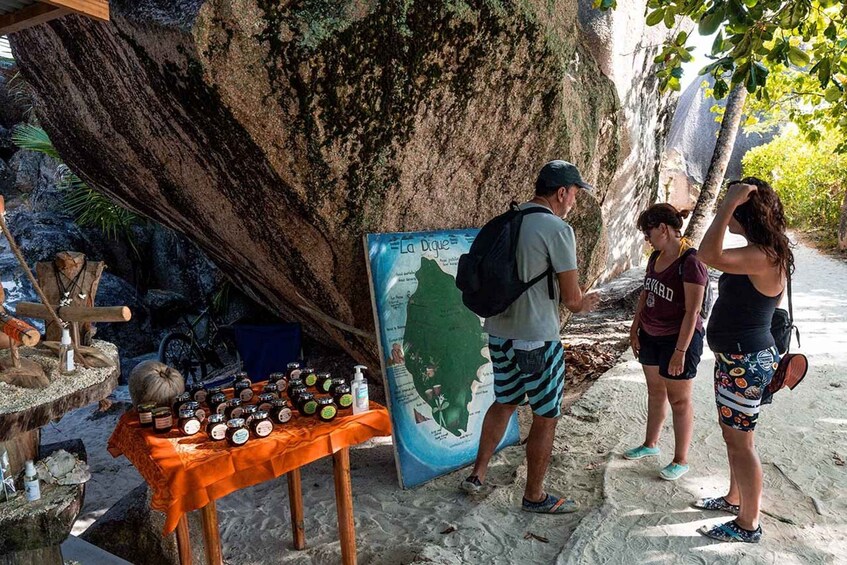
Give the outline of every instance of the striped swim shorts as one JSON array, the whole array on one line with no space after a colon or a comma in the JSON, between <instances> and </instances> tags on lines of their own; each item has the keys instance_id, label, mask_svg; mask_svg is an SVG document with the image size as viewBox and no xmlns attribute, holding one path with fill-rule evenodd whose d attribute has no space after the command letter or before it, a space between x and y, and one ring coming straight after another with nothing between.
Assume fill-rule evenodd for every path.
<instances>
[{"instance_id":1,"label":"striped swim shorts","mask_svg":"<svg viewBox=\"0 0 847 565\"><path fill-rule=\"evenodd\" d=\"M774 375L779 363L779 355L775 346L758 352L743 354L715 353L716 357L714 383L716 402L720 420L726 426L743 431L751 431L755 429L761 405L770 403L773 395L768 394L767 387Z\"/></svg>"},{"instance_id":2,"label":"striped swim shorts","mask_svg":"<svg viewBox=\"0 0 847 565\"><path fill-rule=\"evenodd\" d=\"M549 341L537 348L526 351L513 348L513 340L489 336L489 349L493 367L495 398L498 403L514 405L521 404L526 398L536 416L555 418L561 416L561 405L565 381L565 351L560 341Z\"/></svg>"}]
</instances>

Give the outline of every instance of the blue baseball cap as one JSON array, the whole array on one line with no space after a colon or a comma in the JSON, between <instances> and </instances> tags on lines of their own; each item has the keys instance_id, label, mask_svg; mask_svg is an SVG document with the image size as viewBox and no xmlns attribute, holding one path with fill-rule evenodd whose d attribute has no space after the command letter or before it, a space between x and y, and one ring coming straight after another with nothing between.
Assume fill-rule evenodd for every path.
<instances>
[{"instance_id":1,"label":"blue baseball cap","mask_svg":"<svg viewBox=\"0 0 847 565\"><path fill-rule=\"evenodd\" d=\"M575 185L590 192L594 187L587 183L583 180L579 171L574 164L561 160L554 160L545 164L539 173L538 178L548 188L569 187L567 186Z\"/></svg>"}]
</instances>

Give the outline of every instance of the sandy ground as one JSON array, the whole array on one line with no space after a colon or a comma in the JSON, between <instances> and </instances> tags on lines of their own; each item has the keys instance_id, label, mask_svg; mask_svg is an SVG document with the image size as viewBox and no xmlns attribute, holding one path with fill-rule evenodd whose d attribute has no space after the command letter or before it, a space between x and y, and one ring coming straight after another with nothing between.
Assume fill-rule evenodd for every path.
<instances>
[{"instance_id":1,"label":"sandy ground","mask_svg":"<svg viewBox=\"0 0 847 565\"><path fill-rule=\"evenodd\" d=\"M696 534L695 527L727 518L688 508L694 498L722 493L728 477L725 454L716 419L711 380L712 355L705 354L695 386L696 423L691 472L677 483L661 482L655 474L673 450L670 428L662 439L663 456L659 460L623 461L620 452L642 441L646 410L646 389L640 367L629 355L576 402L559 424L548 483L550 490L567 493L581 503L583 511L567 516L538 516L518 511L526 472L522 446L507 448L496 456L488 480L495 488L474 500L458 493L456 486L466 471L445 476L415 490L399 490L389 437L351 450L353 494L360 563L385 565L424 562L444 564L477 563L847 563L847 467L836 465L836 454L847 459L847 294L847 265L800 247L795 285L795 310L812 367L805 381L794 392L781 392L761 416L757 441L765 468L765 509L795 523L791 525L766 516L763 521L766 538L760 546L715 544ZM286 486L284 478L246 489L218 501L225 562L234 565L271 564L335 564L339 558L331 463L323 460L303 469L307 550L292 551ZM112 459L104 448L117 417L112 414L93 420L94 406L74 412L44 431L43 442L83 436L93 473L76 533L81 531L142 480L125 458ZM824 514L817 513L811 498L815 497ZM529 431L522 417L522 435Z\"/></svg>"}]
</instances>

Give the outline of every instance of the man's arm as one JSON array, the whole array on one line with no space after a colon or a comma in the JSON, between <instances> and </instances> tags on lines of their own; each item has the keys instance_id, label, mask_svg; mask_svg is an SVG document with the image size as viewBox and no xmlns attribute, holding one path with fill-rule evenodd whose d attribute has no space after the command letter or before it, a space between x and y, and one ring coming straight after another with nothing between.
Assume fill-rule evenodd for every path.
<instances>
[{"instance_id":1,"label":"man's arm","mask_svg":"<svg viewBox=\"0 0 847 565\"><path fill-rule=\"evenodd\" d=\"M561 300L569 311L576 313L584 313L592 311L596 306L599 300L599 295L596 293L585 293L578 285L578 270L568 270L557 274Z\"/></svg>"}]
</instances>

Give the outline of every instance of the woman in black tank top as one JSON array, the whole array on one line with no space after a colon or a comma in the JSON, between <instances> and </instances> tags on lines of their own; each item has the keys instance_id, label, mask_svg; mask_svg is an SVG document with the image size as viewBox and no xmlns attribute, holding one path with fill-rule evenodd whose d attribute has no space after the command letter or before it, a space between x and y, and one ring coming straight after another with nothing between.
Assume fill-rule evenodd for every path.
<instances>
[{"instance_id":1,"label":"woman in black tank top","mask_svg":"<svg viewBox=\"0 0 847 565\"><path fill-rule=\"evenodd\" d=\"M785 232L786 226L782 205L773 189L766 182L750 177L730 184L726 195L700 246L699 257L705 264L725 272L720 278L718 296L707 327L708 344L715 354L715 394L720 423L727 450L731 473L728 493L722 497L700 499L694 506L711 510L722 510L737 514L736 520L710 528L704 526L697 531L711 538L723 541L758 542L763 534L759 525L759 508L762 490L762 468L754 446L754 431L761 406L770 402L766 389L778 365L779 357L770 330L772 317L782 295L788 273L793 270L793 255ZM737 249L722 249L726 228L746 238L748 245Z\"/></svg>"}]
</instances>

